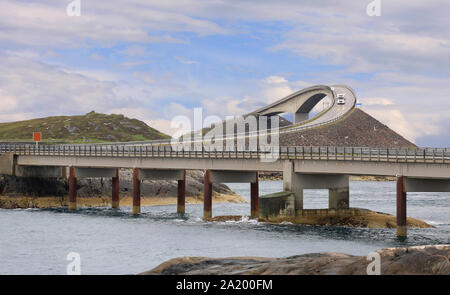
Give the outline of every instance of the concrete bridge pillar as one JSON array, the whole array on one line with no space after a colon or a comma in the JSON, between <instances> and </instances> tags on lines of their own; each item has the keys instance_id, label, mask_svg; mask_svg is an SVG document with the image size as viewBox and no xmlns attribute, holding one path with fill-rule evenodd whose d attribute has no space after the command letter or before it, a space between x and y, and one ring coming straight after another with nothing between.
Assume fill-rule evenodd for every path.
<instances>
[{"instance_id":1,"label":"concrete bridge pillar","mask_svg":"<svg viewBox=\"0 0 450 295\"><path fill-rule=\"evenodd\" d=\"M285 161L283 165L283 191L289 191L293 193L294 197L294 214L297 215L297 212L303 209L303 189L302 180L300 174L294 173L294 162L290 161Z\"/></svg>"},{"instance_id":2,"label":"concrete bridge pillar","mask_svg":"<svg viewBox=\"0 0 450 295\"><path fill-rule=\"evenodd\" d=\"M329 191L329 209L348 209L349 207L349 190L348 181L347 179L347 184L337 188L330 188Z\"/></svg>"},{"instance_id":3,"label":"concrete bridge pillar","mask_svg":"<svg viewBox=\"0 0 450 295\"><path fill-rule=\"evenodd\" d=\"M75 167L71 166L69 169L69 200L68 207L69 211L75 211L77 208L77 181L75 173Z\"/></svg>"},{"instance_id":4,"label":"concrete bridge pillar","mask_svg":"<svg viewBox=\"0 0 450 295\"><path fill-rule=\"evenodd\" d=\"M402 176L398 176L397 179L397 204L396 202L397 211L396 216L397 214L397 228L396 233L397 237L401 238L405 238L407 235L407 214L406 216L407 204L405 184L405 178Z\"/></svg>"},{"instance_id":5,"label":"concrete bridge pillar","mask_svg":"<svg viewBox=\"0 0 450 295\"><path fill-rule=\"evenodd\" d=\"M178 179L178 184L177 203L177 213L180 214L185 214L185 202L186 182L186 172L184 169L183 174L183 179L179 180Z\"/></svg>"},{"instance_id":6,"label":"concrete bridge pillar","mask_svg":"<svg viewBox=\"0 0 450 295\"><path fill-rule=\"evenodd\" d=\"M210 170L206 170L204 176L204 210L203 219L206 220L212 218L212 185L210 173Z\"/></svg>"},{"instance_id":7,"label":"concrete bridge pillar","mask_svg":"<svg viewBox=\"0 0 450 295\"><path fill-rule=\"evenodd\" d=\"M140 214L141 210L141 181L139 177L139 169L135 168L133 172L133 200L132 215L136 215Z\"/></svg>"},{"instance_id":8,"label":"concrete bridge pillar","mask_svg":"<svg viewBox=\"0 0 450 295\"><path fill-rule=\"evenodd\" d=\"M120 190L119 183L119 169L116 169L116 173L115 177L112 177L112 208L119 208L120 203L119 188Z\"/></svg>"},{"instance_id":9,"label":"concrete bridge pillar","mask_svg":"<svg viewBox=\"0 0 450 295\"><path fill-rule=\"evenodd\" d=\"M329 209L349 209L349 175L317 174L308 174L296 173L294 167L294 162L285 160L283 174L283 190L292 192L294 194L295 202L295 208L296 216L303 208L303 189L328 189L329 193Z\"/></svg>"},{"instance_id":10,"label":"concrete bridge pillar","mask_svg":"<svg viewBox=\"0 0 450 295\"><path fill-rule=\"evenodd\" d=\"M256 178L255 182L251 182L251 207L251 213L250 217L253 218L258 218L259 214L259 203L258 205L259 197L259 187L258 172L256 172Z\"/></svg>"}]
</instances>

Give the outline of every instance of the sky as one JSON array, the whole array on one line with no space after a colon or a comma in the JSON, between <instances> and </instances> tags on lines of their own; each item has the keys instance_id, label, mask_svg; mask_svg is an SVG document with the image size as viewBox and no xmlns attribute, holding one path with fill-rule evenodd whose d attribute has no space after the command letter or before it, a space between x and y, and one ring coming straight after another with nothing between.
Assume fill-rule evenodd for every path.
<instances>
[{"instance_id":1,"label":"sky","mask_svg":"<svg viewBox=\"0 0 450 295\"><path fill-rule=\"evenodd\" d=\"M80 0L80 15L68 15L67 7L73 0L0 0L0 123L48 116L85 114L93 110L103 113L119 113L139 119L164 132L173 133L170 123L175 116L192 114L193 108L202 107L204 115L230 116L244 114L303 88L313 85L347 84L354 89L362 109L419 146L450 147L450 2L446 0L377 0L380 15L367 14L367 5L374 5L373 0L325 0L305 1L297 0L259 1L129 0Z\"/></svg>"}]
</instances>

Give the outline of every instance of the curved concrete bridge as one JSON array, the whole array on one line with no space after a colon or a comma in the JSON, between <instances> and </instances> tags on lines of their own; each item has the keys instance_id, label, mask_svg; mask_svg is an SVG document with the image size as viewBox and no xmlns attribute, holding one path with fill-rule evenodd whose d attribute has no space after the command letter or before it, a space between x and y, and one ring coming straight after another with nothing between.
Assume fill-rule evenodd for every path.
<instances>
[{"instance_id":1,"label":"curved concrete bridge","mask_svg":"<svg viewBox=\"0 0 450 295\"><path fill-rule=\"evenodd\" d=\"M313 127L321 124L325 124L336 120L342 117L354 108L356 101L356 96L353 90L349 87L345 85L335 85L331 86L317 85L300 90L277 101L261 108L246 115L267 116L272 116L284 113L292 113L294 116L294 123L292 127L296 127L300 125L304 128ZM309 121L309 114L314 107L325 97L330 98L331 102L328 108L324 110L314 118ZM345 104L341 105L337 104L336 99L339 94L343 94L345 98ZM304 124L300 124L303 122L307 122Z\"/></svg>"},{"instance_id":2,"label":"curved concrete bridge","mask_svg":"<svg viewBox=\"0 0 450 295\"><path fill-rule=\"evenodd\" d=\"M38 147L27 145L0 145L0 174L7 174L22 177L36 177L69 178L69 210L75 210L77 195L76 188L77 178L112 177L112 203L115 208L119 206L118 168L134 168L133 187L133 214L139 214L141 197L140 186L143 179L178 180L178 213L184 213L185 201L185 170L206 170L204 182L204 219L212 218L212 183L243 182L251 182L251 215L254 219L260 215L259 208L258 171L276 171L283 172L283 184L284 194L277 199L274 214L281 212L286 216L299 216L303 210L303 189L329 189L329 211L338 214L349 214L349 175L380 175L397 177L397 236L406 236L406 192L450 192L450 149L384 149L337 147L280 147L276 150L238 151L186 151L173 149L169 146L140 146L128 147L123 145L111 146L42 146Z\"/></svg>"},{"instance_id":3,"label":"curved concrete bridge","mask_svg":"<svg viewBox=\"0 0 450 295\"><path fill-rule=\"evenodd\" d=\"M350 86L340 84L331 86L321 85L317 85L300 90L268 105L246 114L242 117L253 116L266 116L268 117L285 113L292 113L294 116L294 123L289 126L279 128L279 134L289 133L312 128L338 121L354 109L357 99L354 91ZM138 145L162 145L171 143L171 139L165 139L161 140L140 141L132 142L119 142L111 143L108 145L124 145L129 146ZM310 111L325 97L330 97L330 104L327 108L312 118L310 118ZM345 104L340 105L336 103L337 94L343 94L345 98ZM244 136L253 137L259 133L255 131L244 134L237 134L237 136ZM192 138L191 142L198 142Z\"/></svg>"},{"instance_id":4,"label":"curved concrete bridge","mask_svg":"<svg viewBox=\"0 0 450 295\"><path fill-rule=\"evenodd\" d=\"M28 144L0 144L0 174L7 174L22 177L63 177L69 179L69 210L75 210L77 197L76 186L77 178L92 177L111 177L113 181L112 194L112 207L119 207L119 168L134 168L133 214L140 214L140 184L143 179L178 180L178 213L184 213L186 180L185 170L206 170L204 182L204 219L212 218L212 182L251 182L251 217L259 217L258 171L274 171L283 172L283 194L278 196L276 207L287 214L295 217L303 211L303 189L329 189L329 208L333 212L348 212L349 208L349 175L397 176L397 236L406 236L406 192L450 192L450 149L388 149L349 147L275 147L260 146L255 150L211 150L201 146L200 150L185 150L171 147L170 141L152 141L152 142L93 145L42 145L38 147ZM266 116L289 112L295 113L296 124L280 130L280 133L291 132L333 122L340 119L355 107L356 97L352 89L346 85L314 86L302 90L249 114ZM330 107L311 120L307 120L308 114L319 101L326 96L330 97L332 102ZM337 94L344 94L346 101L344 105L337 105L336 100Z\"/></svg>"}]
</instances>

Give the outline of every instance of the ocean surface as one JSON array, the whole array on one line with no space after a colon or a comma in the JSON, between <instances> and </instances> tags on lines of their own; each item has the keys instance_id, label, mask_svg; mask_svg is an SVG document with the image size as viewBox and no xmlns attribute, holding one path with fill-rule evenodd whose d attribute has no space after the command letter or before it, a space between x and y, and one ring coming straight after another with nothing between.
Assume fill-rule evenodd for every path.
<instances>
[{"instance_id":1,"label":"ocean surface","mask_svg":"<svg viewBox=\"0 0 450 295\"><path fill-rule=\"evenodd\" d=\"M202 205L186 205L187 214L183 217L176 215L176 205L142 207L142 214L138 217L132 217L130 206L118 209L102 208L80 209L74 213L61 209L22 209L12 210L0 209L0 274L53 274L64 275L68 264L67 255L71 252L79 253L81 274L134 274L148 270L171 258L182 256L201 256L218 257L243 256L283 257L307 253L329 251L360 255L365 255L374 250L387 247L450 243L450 193L408 193L408 216L421 219L436 227L431 229L408 229L408 238L402 242L395 237L395 229L373 229L307 226L287 224L272 225L264 224L245 218L237 222L202 222ZM394 214L396 209L395 182L365 182L355 181L350 183L350 206ZM213 215L249 215L250 204L213 203ZM306 190L304 198L304 208L328 208L327 190ZM260 195L281 191L282 181L260 181ZM228 184L232 190L249 199L249 184Z\"/></svg>"}]
</instances>

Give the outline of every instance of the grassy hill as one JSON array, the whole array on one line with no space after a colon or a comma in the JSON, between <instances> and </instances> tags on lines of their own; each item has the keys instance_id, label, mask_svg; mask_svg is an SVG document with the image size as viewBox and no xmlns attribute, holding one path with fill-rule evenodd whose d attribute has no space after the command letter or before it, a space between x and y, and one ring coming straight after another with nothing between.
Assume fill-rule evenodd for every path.
<instances>
[{"instance_id":1,"label":"grassy hill","mask_svg":"<svg viewBox=\"0 0 450 295\"><path fill-rule=\"evenodd\" d=\"M85 115L75 116L60 116L43 118L24 121L5 123L0 123L0 141L32 141L32 132L42 132L43 141L48 142L87 143L92 142L116 142L137 141L152 140L170 138L168 135L162 133L157 130L150 127L142 121L135 119L131 119L124 116L115 114L109 115L92 112Z\"/></svg>"}]
</instances>

